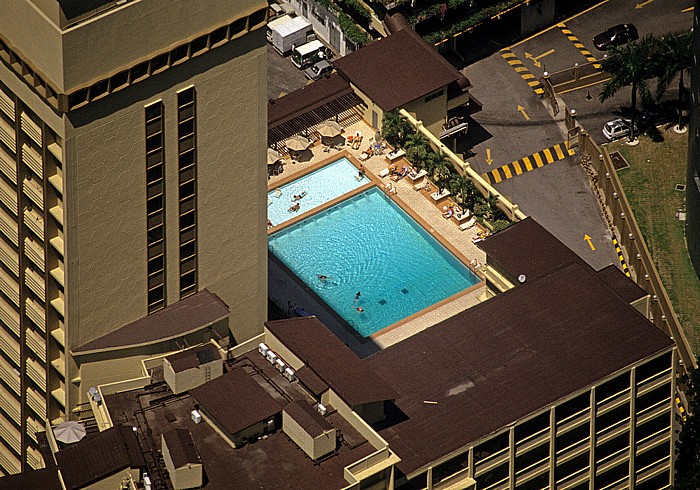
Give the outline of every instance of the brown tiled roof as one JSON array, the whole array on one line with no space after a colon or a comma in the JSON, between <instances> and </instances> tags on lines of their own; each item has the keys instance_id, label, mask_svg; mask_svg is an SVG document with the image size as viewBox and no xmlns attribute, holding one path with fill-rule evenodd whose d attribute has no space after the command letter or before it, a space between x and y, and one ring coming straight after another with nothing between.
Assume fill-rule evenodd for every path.
<instances>
[{"instance_id":1,"label":"brown tiled roof","mask_svg":"<svg viewBox=\"0 0 700 490\"><path fill-rule=\"evenodd\" d=\"M402 460L398 467L408 475L438 458L467 445L607 376L673 346L673 342L638 312L600 282L587 266L571 263L548 276L512 289L423 331L364 360L374 371L379 372L399 394L396 405L405 414L379 432Z\"/></svg>"},{"instance_id":2,"label":"brown tiled roof","mask_svg":"<svg viewBox=\"0 0 700 490\"><path fill-rule=\"evenodd\" d=\"M94 353L147 345L179 337L206 327L229 316L229 309L217 296L204 289L189 297L172 304L158 312L144 317L103 336L82 345L71 351L75 355Z\"/></svg>"},{"instance_id":3,"label":"brown tiled roof","mask_svg":"<svg viewBox=\"0 0 700 490\"><path fill-rule=\"evenodd\" d=\"M284 411L304 429L307 433L313 437L321 435L326 431L333 429L333 427L321 414L308 403L300 400L301 401L293 401L284 408Z\"/></svg>"},{"instance_id":4,"label":"brown tiled roof","mask_svg":"<svg viewBox=\"0 0 700 490\"><path fill-rule=\"evenodd\" d=\"M371 43L335 61L336 68L350 83L356 86L384 111L391 111L442 88L459 79L460 73L434 49L410 29L402 29L387 37Z\"/></svg>"},{"instance_id":5,"label":"brown tiled roof","mask_svg":"<svg viewBox=\"0 0 700 490\"><path fill-rule=\"evenodd\" d=\"M185 428L174 428L164 433L163 438L170 454L171 459L175 468L179 468L191 464L202 464L196 447L189 430Z\"/></svg>"},{"instance_id":6,"label":"brown tiled roof","mask_svg":"<svg viewBox=\"0 0 700 490\"><path fill-rule=\"evenodd\" d=\"M130 426L115 426L93 436L89 436L78 442L66 446L57 452L55 456L65 484L68 489L77 489L100 480L126 468L144 468L145 464L138 443L135 433Z\"/></svg>"},{"instance_id":7,"label":"brown tiled roof","mask_svg":"<svg viewBox=\"0 0 700 490\"><path fill-rule=\"evenodd\" d=\"M57 467L52 468L46 468L38 470L28 470L22 473L11 475L7 475L0 478L0 490L63 490L58 478Z\"/></svg>"},{"instance_id":8,"label":"brown tiled roof","mask_svg":"<svg viewBox=\"0 0 700 490\"><path fill-rule=\"evenodd\" d=\"M512 281L517 285L519 276L524 275L527 282L546 275L570 262L585 263L576 254L536 221L531 218L526 218L497 233L478 243L477 246L487 254L487 262L494 265Z\"/></svg>"},{"instance_id":9,"label":"brown tiled roof","mask_svg":"<svg viewBox=\"0 0 700 490\"><path fill-rule=\"evenodd\" d=\"M620 296L624 300L629 304L649 294L645 291L621 271L615 265L611 264L597 272L599 279L606 284Z\"/></svg>"},{"instance_id":10,"label":"brown tiled roof","mask_svg":"<svg viewBox=\"0 0 700 490\"><path fill-rule=\"evenodd\" d=\"M305 365L309 367L350 406L393 399L397 395L378 374L362 361L341 341L314 316L265 322L266 327L278 340L295 354Z\"/></svg>"},{"instance_id":11,"label":"brown tiled roof","mask_svg":"<svg viewBox=\"0 0 700 490\"><path fill-rule=\"evenodd\" d=\"M166 358L170 363L174 372L181 372L189 369L196 368L202 365L222 358L215 346L209 343L203 345L184 350L168 356Z\"/></svg>"},{"instance_id":12,"label":"brown tiled roof","mask_svg":"<svg viewBox=\"0 0 700 490\"><path fill-rule=\"evenodd\" d=\"M231 434L235 434L242 430L271 417L281 412L282 406L265 391L251 376L241 369L234 369L224 375L191 390L190 393L207 413L220 425Z\"/></svg>"},{"instance_id":13,"label":"brown tiled roof","mask_svg":"<svg viewBox=\"0 0 700 490\"><path fill-rule=\"evenodd\" d=\"M307 366L304 366L295 372L296 376L299 380L315 397L319 398L329 387L312 369Z\"/></svg>"}]
</instances>

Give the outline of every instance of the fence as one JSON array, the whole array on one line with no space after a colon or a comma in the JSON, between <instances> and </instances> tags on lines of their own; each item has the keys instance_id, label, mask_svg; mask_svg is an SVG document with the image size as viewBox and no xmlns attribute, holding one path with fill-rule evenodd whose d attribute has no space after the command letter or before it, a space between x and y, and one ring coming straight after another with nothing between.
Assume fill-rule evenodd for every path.
<instances>
[{"instance_id":1,"label":"fence","mask_svg":"<svg viewBox=\"0 0 700 490\"><path fill-rule=\"evenodd\" d=\"M627 261L633 273L632 278L644 290L651 295L650 310L650 319L657 327L675 340L681 359L685 366L697 367L695 356L677 317L639 228L614 167L612 160L606 148L599 147L586 132L581 131L579 138L581 163L587 170L611 231L618 240L621 247L626 254Z\"/></svg>"}]
</instances>

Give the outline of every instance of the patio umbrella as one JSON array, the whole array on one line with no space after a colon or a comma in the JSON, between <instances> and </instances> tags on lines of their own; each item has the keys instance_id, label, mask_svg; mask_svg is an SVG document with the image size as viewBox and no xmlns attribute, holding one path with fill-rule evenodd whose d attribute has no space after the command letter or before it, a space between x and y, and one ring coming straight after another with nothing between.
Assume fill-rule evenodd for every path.
<instances>
[{"instance_id":1,"label":"patio umbrella","mask_svg":"<svg viewBox=\"0 0 700 490\"><path fill-rule=\"evenodd\" d=\"M325 121L318 125L317 130L320 135L324 137L333 138L341 134L343 127L339 123L332 121Z\"/></svg>"},{"instance_id":2,"label":"patio umbrella","mask_svg":"<svg viewBox=\"0 0 700 490\"><path fill-rule=\"evenodd\" d=\"M77 442L86 436L86 429L81 423L73 421L68 421L59 424L54 429L54 435L56 440L67 444Z\"/></svg>"},{"instance_id":3,"label":"patio umbrella","mask_svg":"<svg viewBox=\"0 0 700 490\"><path fill-rule=\"evenodd\" d=\"M279 152L273 149L269 148L267 150L267 164L269 165L273 165L281 160L285 159L284 158Z\"/></svg>"},{"instance_id":4,"label":"patio umbrella","mask_svg":"<svg viewBox=\"0 0 700 490\"><path fill-rule=\"evenodd\" d=\"M311 145L311 141L305 137L298 135L296 135L291 138L285 141L285 146L289 149L293 151L302 151L308 149Z\"/></svg>"}]
</instances>

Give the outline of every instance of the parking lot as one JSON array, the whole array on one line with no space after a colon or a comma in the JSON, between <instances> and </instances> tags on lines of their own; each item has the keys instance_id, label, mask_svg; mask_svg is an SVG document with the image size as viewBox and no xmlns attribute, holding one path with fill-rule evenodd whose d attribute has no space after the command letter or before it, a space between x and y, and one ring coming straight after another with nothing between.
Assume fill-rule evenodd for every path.
<instances>
[{"instance_id":1,"label":"parking lot","mask_svg":"<svg viewBox=\"0 0 700 490\"><path fill-rule=\"evenodd\" d=\"M303 87L308 81L305 77L303 71L296 68L292 63L289 54L285 57L281 56L270 44L267 45L268 61L268 99L276 99L283 95Z\"/></svg>"}]
</instances>

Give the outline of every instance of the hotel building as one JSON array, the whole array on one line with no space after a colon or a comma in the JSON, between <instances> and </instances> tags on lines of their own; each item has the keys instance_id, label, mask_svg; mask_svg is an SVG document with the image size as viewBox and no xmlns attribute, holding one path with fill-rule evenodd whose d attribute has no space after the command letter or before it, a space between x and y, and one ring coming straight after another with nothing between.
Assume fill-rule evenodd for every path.
<instances>
[{"instance_id":1,"label":"hotel building","mask_svg":"<svg viewBox=\"0 0 700 490\"><path fill-rule=\"evenodd\" d=\"M265 28L268 2L256 0L215 0L188 2L181 0L5 0L0 13L0 476L44 466L35 435L46 425L80 417L87 405L89 387L128 376L119 363L122 357L143 357L214 337L239 342L259 334L266 316L267 266L265 218L266 62Z\"/></svg>"}]
</instances>

